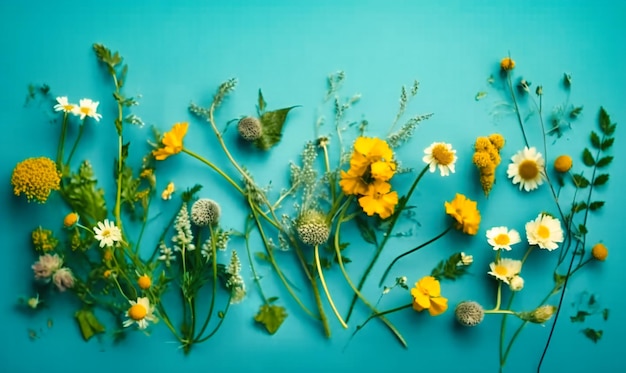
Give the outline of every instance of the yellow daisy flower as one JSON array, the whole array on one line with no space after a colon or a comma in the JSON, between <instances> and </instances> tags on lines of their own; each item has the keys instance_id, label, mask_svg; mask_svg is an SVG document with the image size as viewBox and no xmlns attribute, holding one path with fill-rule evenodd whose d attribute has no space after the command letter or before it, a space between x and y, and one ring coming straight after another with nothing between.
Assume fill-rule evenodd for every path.
<instances>
[{"instance_id":1,"label":"yellow daisy flower","mask_svg":"<svg viewBox=\"0 0 626 373\"><path fill-rule=\"evenodd\" d=\"M477 234L481 218L480 214L477 208L477 203L468 199L467 197L462 194L457 193L453 200L444 204L447 214L454 218L456 221L456 229L461 230L465 233L471 235Z\"/></svg>"},{"instance_id":2,"label":"yellow daisy flower","mask_svg":"<svg viewBox=\"0 0 626 373\"><path fill-rule=\"evenodd\" d=\"M125 315L128 319L123 322L123 326L126 327L130 326L134 323L137 324L139 329L145 329L149 326L148 322L155 322L158 320L154 314L155 307L151 305L149 299L145 297L140 297L135 301L129 301L131 307L127 311Z\"/></svg>"},{"instance_id":3,"label":"yellow daisy flower","mask_svg":"<svg viewBox=\"0 0 626 373\"><path fill-rule=\"evenodd\" d=\"M522 263L520 260L516 260L508 258L501 258L496 262L490 263L490 267L491 271L487 273L493 276L497 279L509 285L511 280L520 273L522 268Z\"/></svg>"},{"instance_id":4,"label":"yellow daisy flower","mask_svg":"<svg viewBox=\"0 0 626 373\"><path fill-rule=\"evenodd\" d=\"M89 117L93 118L97 121L101 120L102 115L97 113L97 109L99 105L99 101L93 101L90 99L87 98L79 100L79 105L74 107L72 110L73 114L80 116L81 121L84 117Z\"/></svg>"}]
</instances>

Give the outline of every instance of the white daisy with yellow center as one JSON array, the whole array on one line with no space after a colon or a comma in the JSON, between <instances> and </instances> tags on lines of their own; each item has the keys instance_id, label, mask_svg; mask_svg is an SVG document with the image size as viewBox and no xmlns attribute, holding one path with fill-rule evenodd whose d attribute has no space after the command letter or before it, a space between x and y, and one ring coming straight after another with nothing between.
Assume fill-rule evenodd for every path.
<instances>
[{"instance_id":1,"label":"white daisy with yellow center","mask_svg":"<svg viewBox=\"0 0 626 373\"><path fill-rule=\"evenodd\" d=\"M522 263L520 260L516 260L507 258L502 258L495 262L490 263L490 267L491 271L487 273L491 275L497 279L507 284L510 284L510 280L512 279L520 273L522 268Z\"/></svg>"},{"instance_id":2,"label":"white daisy with yellow center","mask_svg":"<svg viewBox=\"0 0 626 373\"><path fill-rule=\"evenodd\" d=\"M551 251L559 247L557 243L563 242L564 238L562 228L559 220L541 212L536 219L525 224L527 239L530 245L537 245L542 249L546 249Z\"/></svg>"},{"instance_id":3,"label":"white daisy with yellow center","mask_svg":"<svg viewBox=\"0 0 626 373\"><path fill-rule=\"evenodd\" d=\"M533 147L530 148L526 147L514 155L511 159L512 163L508 166L507 173L508 177L513 179L513 184L519 184L519 189L523 189L527 192L538 188L543 182L546 177L545 172L545 161L542 155Z\"/></svg>"},{"instance_id":4,"label":"white daisy with yellow center","mask_svg":"<svg viewBox=\"0 0 626 373\"><path fill-rule=\"evenodd\" d=\"M435 142L424 150L425 155L422 160L429 165L429 169L432 174L438 168L439 168L441 176L447 176L451 173L455 173L455 163L457 159L456 150L452 149L451 144L440 142Z\"/></svg>"},{"instance_id":5,"label":"white daisy with yellow center","mask_svg":"<svg viewBox=\"0 0 626 373\"><path fill-rule=\"evenodd\" d=\"M99 103L98 101L93 101L90 99L86 98L79 101L79 105L74 107L73 111L74 115L80 116L81 121L83 118L88 117L94 118L97 122L101 119L102 115L97 113L97 110Z\"/></svg>"},{"instance_id":6,"label":"white daisy with yellow center","mask_svg":"<svg viewBox=\"0 0 626 373\"><path fill-rule=\"evenodd\" d=\"M511 245L521 242L520 234L514 229L509 230L506 226L501 226L499 227L494 227L486 231L486 237L488 238L488 242L493 248L493 250L499 250L501 249L509 251L511 250Z\"/></svg>"},{"instance_id":7,"label":"white daisy with yellow center","mask_svg":"<svg viewBox=\"0 0 626 373\"><path fill-rule=\"evenodd\" d=\"M96 239L100 242L99 247L109 246L113 246L115 242L118 242L122 240L122 235L120 229L112 222L106 219L102 222L98 222L97 226L93 228L95 234L94 237Z\"/></svg>"},{"instance_id":8,"label":"white daisy with yellow center","mask_svg":"<svg viewBox=\"0 0 626 373\"><path fill-rule=\"evenodd\" d=\"M135 323L137 324L139 329L146 329L150 322L155 322L158 320L154 314L155 307L151 305L149 299L146 297L140 297L135 301L129 301L131 307L127 311L125 315L128 319L123 322L123 327L128 327Z\"/></svg>"},{"instance_id":9,"label":"white daisy with yellow center","mask_svg":"<svg viewBox=\"0 0 626 373\"><path fill-rule=\"evenodd\" d=\"M74 110L78 107L74 104L72 104L68 102L68 97L64 96L56 98L57 104L53 107L55 111L62 111L66 113L74 113Z\"/></svg>"}]
</instances>

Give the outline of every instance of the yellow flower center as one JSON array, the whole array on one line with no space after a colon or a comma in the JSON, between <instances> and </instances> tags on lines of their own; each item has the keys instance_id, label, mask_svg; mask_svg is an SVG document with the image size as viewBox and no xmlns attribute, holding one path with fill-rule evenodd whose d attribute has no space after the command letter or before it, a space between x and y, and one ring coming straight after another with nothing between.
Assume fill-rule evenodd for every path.
<instances>
[{"instance_id":1,"label":"yellow flower center","mask_svg":"<svg viewBox=\"0 0 626 373\"><path fill-rule=\"evenodd\" d=\"M495 237L494 242L499 246L505 246L509 244L510 243L510 239L508 235L503 233Z\"/></svg>"},{"instance_id":2,"label":"yellow flower center","mask_svg":"<svg viewBox=\"0 0 626 373\"><path fill-rule=\"evenodd\" d=\"M523 160L519 165L518 171L521 178L525 180L533 180L538 176L539 172L539 168L537 164L534 160Z\"/></svg>"},{"instance_id":3,"label":"yellow flower center","mask_svg":"<svg viewBox=\"0 0 626 373\"><path fill-rule=\"evenodd\" d=\"M508 273L508 271L506 267L505 266L497 265L496 265L494 269L494 272L499 275L505 277Z\"/></svg>"},{"instance_id":4,"label":"yellow flower center","mask_svg":"<svg viewBox=\"0 0 626 373\"><path fill-rule=\"evenodd\" d=\"M90 115L91 111L89 107L81 107L80 110L80 112L86 115Z\"/></svg>"},{"instance_id":5,"label":"yellow flower center","mask_svg":"<svg viewBox=\"0 0 626 373\"><path fill-rule=\"evenodd\" d=\"M542 239L546 239L550 237L550 232L549 228L544 225L540 225L537 230L537 233Z\"/></svg>"},{"instance_id":6,"label":"yellow flower center","mask_svg":"<svg viewBox=\"0 0 626 373\"><path fill-rule=\"evenodd\" d=\"M74 106L72 104L68 104L63 106L64 111L68 112L72 111L72 110Z\"/></svg>"},{"instance_id":7,"label":"yellow flower center","mask_svg":"<svg viewBox=\"0 0 626 373\"><path fill-rule=\"evenodd\" d=\"M128 311L128 316L132 319L136 321L139 321L145 318L147 314L147 310L146 309L143 305L139 304L134 304Z\"/></svg>"},{"instance_id":8,"label":"yellow flower center","mask_svg":"<svg viewBox=\"0 0 626 373\"><path fill-rule=\"evenodd\" d=\"M109 238L112 234L110 229L106 228L101 232L101 236L104 238Z\"/></svg>"},{"instance_id":9,"label":"yellow flower center","mask_svg":"<svg viewBox=\"0 0 626 373\"><path fill-rule=\"evenodd\" d=\"M435 160L441 165L446 166L452 163L454 159L454 153L448 149L444 144L438 144L433 147L432 151L432 155Z\"/></svg>"},{"instance_id":10,"label":"yellow flower center","mask_svg":"<svg viewBox=\"0 0 626 373\"><path fill-rule=\"evenodd\" d=\"M149 276L145 275L143 275L138 278L138 285L141 289L145 290L151 287L151 280Z\"/></svg>"}]
</instances>

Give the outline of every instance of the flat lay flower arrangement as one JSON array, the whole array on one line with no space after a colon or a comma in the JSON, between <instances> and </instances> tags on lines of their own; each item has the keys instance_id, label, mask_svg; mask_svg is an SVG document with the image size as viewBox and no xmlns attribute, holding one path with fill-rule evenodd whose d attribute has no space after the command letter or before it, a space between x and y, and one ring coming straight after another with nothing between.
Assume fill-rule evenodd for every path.
<instances>
[{"instance_id":1,"label":"flat lay flower arrangement","mask_svg":"<svg viewBox=\"0 0 626 373\"><path fill-rule=\"evenodd\" d=\"M396 152L408 143L433 114L406 115L407 106L420 89L417 81L401 90L398 113L386 133L372 130L365 119L355 121L348 117L361 96L341 97L344 72L330 74L324 103L332 108L332 120L322 117L314 124L315 137L303 143L301 157L284 165L291 182L278 191L255 181L254 171L232 153L235 141L257 150L271 152L279 144L290 113L299 105L270 110L260 89L256 103L257 115L235 117L223 124L215 117L225 100L235 100L236 79L231 79L218 86L211 102L191 103L187 109L192 119L148 131L143 145L125 141L127 126L145 126L141 118L131 112L139 100L125 95L128 68L120 55L97 43L93 47L99 65L110 75L116 112L101 112L98 100L86 98L74 100L44 85L30 87L29 100L39 100L54 113L53 123L60 130L56 155L37 155L16 164L11 178L14 194L25 202L45 204L50 198L64 201L55 226L32 229L33 262L29 276L33 279L33 293L20 300L25 308L37 311L60 292L72 292L81 303L74 315L83 339L106 333L118 338L133 330L149 331L159 326L168 328L186 354L195 345L211 338L227 320L229 307L246 300L246 293L257 292L262 300L257 313L250 316L270 334L277 333L286 317L309 317L318 321L323 334L330 338L334 321L355 335L370 322L381 322L402 346L408 347L404 334L420 330L399 330L390 318L394 312L416 312L434 317L452 311L458 323L479 332L481 323L500 324L499 365L504 367L515 341L527 324L542 324L552 329L544 350L546 354L561 311L569 279L588 265L600 265L608 256L608 248L588 230L587 223L606 203L600 196L608 184L616 126L604 108L598 108L594 125L575 126L583 109L568 102L551 111L545 109L543 89L516 75L515 60L506 56L488 82L510 113L507 124L519 126L520 135L509 139L498 133L487 133L464 144L448 144L445 133L409 158L399 159ZM460 168L471 168L475 176L458 184L465 189L449 196L432 195L448 225L438 234L422 242L397 227L412 217L418 204L414 195L422 178L437 178L444 182ZM224 219L220 204L203 185L177 185L172 170L159 168L174 157L184 157L218 176L247 215L240 222ZM515 185L521 201L530 193L545 196L533 215L489 227L481 226L481 207L505 182ZM102 188L107 172L95 169L89 161L75 159L76 149L85 146L82 134L94 125L107 126L117 134L117 152L108 156L113 162L113 193ZM446 252L434 268L423 268L415 258L446 235L468 236L474 246L494 253L490 263L474 263L472 251ZM492 304L446 297L446 287L454 282L456 287L494 287ZM565 131L589 138L588 144L578 154L553 154L550 148ZM269 266L297 308L288 310L279 295L268 293L258 272L259 265ZM405 303L384 309L364 295L367 287L378 287L381 297L392 291L406 291ZM544 294L531 294L537 305L531 309L518 309L514 298L530 283L552 281ZM527 277L524 270L530 256L540 256L554 266L543 278ZM213 135L218 148L192 149L186 142L186 136ZM392 237L406 248L389 262L383 254ZM168 217L151 208L156 200L176 206L175 213ZM340 309L333 295L345 288L351 291L347 309ZM365 267L348 271L351 256L371 255ZM395 267L398 262L415 260L414 272L398 275ZM471 159L457 157L457 148L471 146L475 150ZM292 267L285 271L285 256L291 256L301 276L294 279ZM353 320L355 307L363 307L370 315L366 320ZM139 165L128 156L148 144ZM340 271L343 281L326 281L327 271ZM568 93L573 79L566 73L561 81ZM478 185L484 195L471 196L472 185ZM382 278L373 278L374 268L383 269ZM345 233L355 227L360 237ZM476 100L482 100L488 92L478 92ZM599 340L597 329L587 332Z\"/></svg>"}]
</instances>

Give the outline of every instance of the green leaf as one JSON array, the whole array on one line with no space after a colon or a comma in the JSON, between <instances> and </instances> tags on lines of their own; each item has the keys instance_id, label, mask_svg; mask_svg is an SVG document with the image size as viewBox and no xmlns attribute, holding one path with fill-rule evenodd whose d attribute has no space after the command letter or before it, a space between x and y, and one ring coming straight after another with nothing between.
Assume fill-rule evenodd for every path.
<instances>
[{"instance_id":1,"label":"green leaf","mask_svg":"<svg viewBox=\"0 0 626 373\"><path fill-rule=\"evenodd\" d=\"M570 112L569 115L571 119L576 119L581 113L583 109L583 107L581 106L573 108Z\"/></svg>"},{"instance_id":2,"label":"green leaf","mask_svg":"<svg viewBox=\"0 0 626 373\"><path fill-rule=\"evenodd\" d=\"M599 209L606 203L603 201L594 201L589 204L589 210L594 211Z\"/></svg>"},{"instance_id":3,"label":"green leaf","mask_svg":"<svg viewBox=\"0 0 626 373\"><path fill-rule=\"evenodd\" d=\"M291 107L263 113L260 118L261 124L263 129L261 137L255 141L255 145L262 150L267 150L279 142L282 137L282 129L289 111L297 106L293 106Z\"/></svg>"},{"instance_id":4,"label":"green leaf","mask_svg":"<svg viewBox=\"0 0 626 373\"><path fill-rule=\"evenodd\" d=\"M572 83L572 79L571 74L567 73L564 73L563 82L564 86L569 89L570 88Z\"/></svg>"},{"instance_id":5,"label":"green leaf","mask_svg":"<svg viewBox=\"0 0 626 373\"><path fill-rule=\"evenodd\" d=\"M87 341L96 334L105 332L105 327L99 322L91 309L81 309L75 313L74 317L78 323L83 339Z\"/></svg>"},{"instance_id":6,"label":"green leaf","mask_svg":"<svg viewBox=\"0 0 626 373\"><path fill-rule=\"evenodd\" d=\"M257 259L262 261L271 262L269 257L265 253L261 252L255 252L254 255Z\"/></svg>"},{"instance_id":7,"label":"green leaf","mask_svg":"<svg viewBox=\"0 0 626 373\"><path fill-rule=\"evenodd\" d=\"M583 163L587 166L593 166L595 163L595 161L592 154L591 153L588 148L585 148L582 155Z\"/></svg>"},{"instance_id":8,"label":"green leaf","mask_svg":"<svg viewBox=\"0 0 626 373\"><path fill-rule=\"evenodd\" d=\"M591 328L587 328L583 330L582 329L583 334L588 338L595 343L597 343L601 338L603 334L603 330L596 330Z\"/></svg>"},{"instance_id":9,"label":"green leaf","mask_svg":"<svg viewBox=\"0 0 626 373\"><path fill-rule=\"evenodd\" d=\"M269 303L273 303L279 299L279 297L273 296L275 297L271 297L267 299L268 304Z\"/></svg>"},{"instance_id":10,"label":"green leaf","mask_svg":"<svg viewBox=\"0 0 626 373\"><path fill-rule=\"evenodd\" d=\"M590 139L592 146L596 149L600 149L601 145L601 141L599 136L598 135L595 131L592 131L590 135Z\"/></svg>"},{"instance_id":11,"label":"green leaf","mask_svg":"<svg viewBox=\"0 0 626 373\"><path fill-rule=\"evenodd\" d=\"M580 234L582 235L586 235L588 232L587 228L586 227L584 224L579 224L578 229Z\"/></svg>"},{"instance_id":12,"label":"green leaf","mask_svg":"<svg viewBox=\"0 0 626 373\"><path fill-rule=\"evenodd\" d=\"M586 203L584 202L576 202L578 203L573 203L572 208L572 212L575 213L583 211L588 207Z\"/></svg>"},{"instance_id":13,"label":"green leaf","mask_svg":"<svg viewBox=\"0 0 626 373\"><path fill-rule=\"evenodd\" d=\"M431 272L431 276L438 280L448 279L453 281L461 277L467 273L467 266L459 265L463 255L459 252L453 254L445 260L440 261L437 266L433 268Z\"/></svg>"},{"instance_id":14,"label":"green leaf","mask_svg":"<svg viewBox=\"0 0 626 373\"><path fill-rule=\"evenodd\" d=\"M274 334L279 328L288 315L287 314L285 308L279 306L266 304L261 306L258 313L254 316L254 320L258 323L264 325L269 334Z\"/></svg>"},{"instance_id":15,"label":"green leaf","mask_svg":"<svg viewBox=\"0 0 626 373\"><path fill-rule=\"evenodd\" d=\"M614 138L605 138L607 139L603 140L600 146L600 149L604 151L605 150L609 149L613 144L614 142Z\"/></svg>"},{"instance_id":16,"label":"green leaf","mask_svg":"<svg viewBox=\"0 0 626 373\"><path fill-rule=\"evenodd\" d=\"M259 89L258 96L258 103L259 115L263 115L262 114L264 111L267 104L263 97L261 89Z\"/></svg>"},{"instance_id":17,"label":"green leaf","mask_svg":"<svg viewBox=\"0 0 626 373\"><path fill-rule=\"evenodd\" d=\"M373 228L369 225L367 220L359 216L354 220L356 220L357 226L362 237L365 241L369 243L374 245L378 245L377 240L376 234Z\"/></svg>"},{"instance_id":18,"label":"green leaf","mask_svg":"<svg viewBox=\"0 0 626 373\"><path fill-rule=\"evenodd\" d=\"M592 315L588 312L579 310L575 316L570 316L571 323L572 322L584 322L586 317Z\"/></svg>"},{"instance_id":19,"label":"green leaf","mask_svg":"<svg viewBox=\"0 0 626 373\"><path fill-rule=\"evenodd\" d=\"M607 321L609 316L609 310L610 309L606 308L602 310L602 316L604 321Z\"/></svg>"},{"instance_id":20,"label":"green leaf","mask_svg":"<svg viewBox=\"0 0 626 373\"><path fill-rule=\"evenodd\" d=\"M597 167L600 168L608 166L612 161L614 157L612 156L605 156L597 161L596 164Z\"/></svg>"},{"instance_id":21,"label":"green leaf","mask_svg":"<svg viewBox=\"0 0 626 373\"><path fill-rule=\"evenodd\" d=\"M62 185L62 192L72 209L78 213L81 217L86 219L87 224L94 224L105 219L108 214L104 197L104 192L101 188L97 188L97 181L94 177L94 172L89 162L83 162L79 167L78 172L73 174L69 175L69 181Z\"/></svg>"},{"instance_id":22,"label":"green leaf","mask_svg":"<svg viewBox=\"0 0 626 373\"><path fill-rule=\"evenodd\" d=\"M599 126L603 134L607 136L612 136L615 130L616 126L616 124L611 124L611 122L610 117L606 111L603 107L600 108L599 117Z\"/></svg>"},{"instance_id":23,"label":"green leaf","mask_svg":"<svg viewBox=\"0 0 626 373\"><path fill-rule=\"evenodd\" d=\"M593 185L596 186L604 185L609 179L609 174L599 174L594 180Z\"/></svg>"},{"instance_id":24,"label":"green leaf","mask_svg":"<svg viewBox=\"0 0 626 373\"><path fill-rule=\"evenodd\" d=\"M189 188L184 192L182 194L182 199L183 203L187 203L191 201L197 193L201 190L203 186L199 184L195 184L193 187Z\"/></svg>"},{"instance_id":25,"label":"green leaf","mask_svg":"<svg viewBox=\"0 0 626 373\"><path fill-rule=\"evenodd\" d=\"M589 186L590 184L589 180L588 180L581 174L575 174L571 177L573 177L573 180L576 187L581 188L585 188Z\"/></svg>"}]
</instances>

